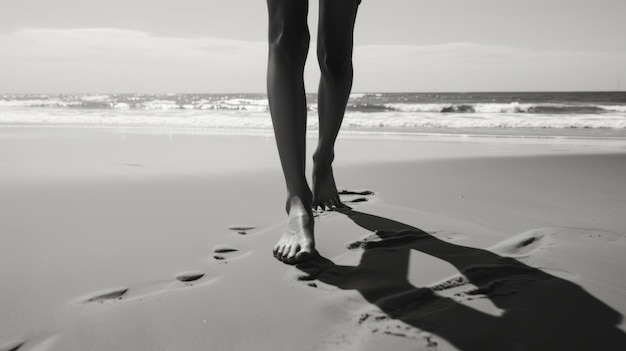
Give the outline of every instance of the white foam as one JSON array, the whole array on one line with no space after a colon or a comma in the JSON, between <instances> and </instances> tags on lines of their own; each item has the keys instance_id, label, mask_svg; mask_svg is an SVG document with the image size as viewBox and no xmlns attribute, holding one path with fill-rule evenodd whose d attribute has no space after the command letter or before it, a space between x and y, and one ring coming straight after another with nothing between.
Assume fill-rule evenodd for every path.
<instances>
[{"instance_id":1,"label":"white foam","mask_svg":"<svg viewBox=\"0 0 626 351\"><path fill-rule=\"evenodd\" d=\"M439 113L419 113L413 114L389 112L385 113L350 113L345 116L344 124L354 127L381 128L601 128L626 129L626 116L615 114L591 114L571 115L555 114L557 115L543 114L495 113L449 113L445 114Z\"/></svg>"},{"instance_id":2,"label":"white foam","mask_svg":"<svg viewBox=\"0 0 626 351\"><path fill-rule=\"evenodd\" d=\"M131 106L127 103L115 103L114 105L113 103L113 108L118 109L129 109L130 107Z\"/></svg>"},{"instance_id":3,"label":"white foam","mask_svg":"<svg viewBox=\"0 0 626 351\"><path fill-rule=\"evenodd\" d=\"M626 105L602 105L601 108L608 111L622 112L626 113Z\"/></svg>"},{"instance_id":4,"label":"white foam","mask_svg":"<svg viewBox=\"0 0 626 351\"><path fill-rule=\"evenodd\" d=\"M82 96L81 95L80 100L90 102L107 102L111 100L111 97L108 95L85 95L87 96Z\"/></svg>"},{"instance_id":5,"label":"white foam","mask_svg":"<svg viewBox=\"0 0 626 351\"><path fill-rule=\"evenodd\" d=\"M82 104L78 101L64 101L60 99L24 99L22 100L0 100L0 107L62 107L73 106Z\"/></svg>"},{"instance_id":6,"label":"white foam","mask_svg":"<svg viewBox=\"0 0 626 351\"><path fill-rule=\"evenodd\" d=\"M117 110L104 109L80 110L28 109L22 109L0 110L0 124L16 124L69 125L112 126L176 127L224 128L257 129L272 129L271 120L268 113L246 113L223 111L206 111L179 109L163 111L154 109L136 110L125 108L125 104L120 104Z\"/></svg>"},{"instance_id":7,"label":"white foam","mask_svg":"<svg viewBox=\"0 0 626 351\"><path fill-rule=\"evenodd\" d=\"M516 102L510 103L480 103L473 105L475 113L509 113L526 112L534 105L530 104L523 104Z\"/></svg>"},{"instance_id":8,"label":"white foam","mask_svg":"<svg viewBox=\"0 0 626 351\"><path fill-rule=\"evenodd\" d=\"M408 112L440 112L444 108L453 106L450 104L442 104L438 103L426 104L416 104L394 103L383 104L386 107L397 111Z\"/></svg>"},{"instance_id":9,"label":"white foam","mask_svg":"<svg viewBox=\"0 0 626 351\"><path fill-rule=\"evenodd\" d=\"M527 112L531 107L538 106L537 104L524 104L517 102L510 103L432 103L416 103L412 104L408 103L392 103L384 104L385 107L398 111L407 112L441 112L447 109L452 109L456 107L465 106L470 107L477 113L510 113ZM543 106L558 106L555 104L543 104Z\"/></svg>"},{"instance_id":10,"label":"white foam","mask_svg":"<svg viewBox=\"0 0 626 351\"><path fill-rule=\"evenodd\" d=\"M127 103L116 103L113 109L59 109L54 107L0 109L0 123L11 124L60 124L95 125L168 126L222 128L231 128L272 129L270 114L259 105L258 109L216 110L205 110L174 107L173 103L160 101L145 109L131 109ZM626 116L619 113L564 115L504 113L406 113L394 111L375 113L350 112L345 115L344 126L351 128L370 128L378 129L382 132L386 129L423 128L548 128L607 129L626 130ZM308 128L317 128L317 113L310 110L308 118Z\"/></svg>"},{"instance_id":11,"label":"white foam","mask_svg":"<svg viewBox=\"0 0 626 351\"><path fill-rule=\"evenodd\" d=\"M151 110L163 110L178 109L180 108L176 101L168 100L153 100L149 101L146 101L141 104L143 108Z\"/></svg>"},{"instance_id":12,"label":"white foam","mask_svg":"<svg viewBox=\"0 0 626 351\"><path fill-rule=\"evenodd\" d=\"M367 94L361 93L351 93L349 97L351 99L359 99L363 98L367 96Z\"/></svg>"},{"instance_id":13,"label":"white foam","mask_svg":"<svg viewBox=\"0 0 626 351\"><path fill-rule=\"evenodd\" d=\"M226 110L241 111L260 112L269 111L269 103L267 99L254 99L233 98L229 99L216 100L218 101L202 99L197 102L194 108L205 110Z\"/></svg>"}]
</instances>

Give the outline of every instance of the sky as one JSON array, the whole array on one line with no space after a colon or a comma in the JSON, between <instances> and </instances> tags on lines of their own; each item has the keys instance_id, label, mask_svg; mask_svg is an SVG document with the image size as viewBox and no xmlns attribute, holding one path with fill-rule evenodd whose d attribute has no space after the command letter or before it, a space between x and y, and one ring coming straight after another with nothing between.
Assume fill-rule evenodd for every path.
<instances>
[{"instance_id":1,"label":"sky","mask_svg":"<svg viewBox=\"0 0 626 351\"><path fill-rule=\"evenodd\" d=\"M265 92L265 77L267 61L267 9L265 0L22 0L16 1L0 0L0 93L204 93ZM358 13L355 34L354 66L355 76L353 92L552 91L624 90L626 86L626 20L626 0L437 0L363 0ZM306 88L310 92L316 92L319 75L315 54L316 27L318 2L311 0L309 15L312 43L305 73Z\"/></svg>"}]
</instances>

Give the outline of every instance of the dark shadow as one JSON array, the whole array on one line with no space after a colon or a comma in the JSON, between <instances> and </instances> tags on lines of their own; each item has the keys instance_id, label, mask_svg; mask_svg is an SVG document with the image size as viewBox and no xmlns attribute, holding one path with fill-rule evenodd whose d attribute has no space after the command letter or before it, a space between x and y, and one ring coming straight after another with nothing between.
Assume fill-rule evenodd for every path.
<instances>
[{"instance_id":1,"label":"dark shadow","mask_svg":"<svg viewBox=\"0 0 626 351\"><path fill-rule=\"evenodd\" d=\"M389 316L420 329L439 335L461 350L550 350L626 350L626 334L615 326L623 320L621 315L574 283L549 274L511 258L500 256L490 251L457 245L436 238L420 229L392 220L352 210L340 210L358 225L376 234L375 239L355 242L351 247L364 249L359 266L340 266L321 256L298 266L308 277L342 289L353 289ZM477 288L467 294L487 298L505 312L500 316L493 316L471 308L451 298L441 296L432 288L412 286L407 279L410 250L416 250L449 262Z\"/></svg>"}]
</instances>

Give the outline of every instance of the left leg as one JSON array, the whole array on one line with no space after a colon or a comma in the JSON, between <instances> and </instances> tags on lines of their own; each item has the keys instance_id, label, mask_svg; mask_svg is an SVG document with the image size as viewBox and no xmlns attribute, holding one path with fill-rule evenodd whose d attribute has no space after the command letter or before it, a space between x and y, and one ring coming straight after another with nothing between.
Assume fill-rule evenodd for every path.
<instances>
[{"instance_id":1,"label":"left leg","mask_svg":"<svg viewBox=\"0 0 626 351\"><path fill-rule=\"evenodd\" d=\"M332 168L332 164L334 157L334 146L343 118L345 110L352 86L353 74L352 60L353 44L353 32L359 0L320 0L320 10L318 30L318 59L321 73L318 95L319 131L318 145L314 154L313 181L313 208L321 207L322 209L342 206L335 183Z\"/></svg>"},{"instance_id":2,"label":"left leg","mask_svg":"<svg viewBox=\"0 0 626 351\"><path fill-rule=\"evenodd\" d=\"M309 30L307 24L308 0L267 0L269 19L269 50L267 82L269 106L281 164L287 187L287 195L286 208L288 215L287 225L273 251L276 258L287 263L297 263L310 258L314 250L314 225L312 209L312 195L305 176L305 154L306 121L307 115L303 74L304 67L309 47Z\"/></svg>"}]
</instances>

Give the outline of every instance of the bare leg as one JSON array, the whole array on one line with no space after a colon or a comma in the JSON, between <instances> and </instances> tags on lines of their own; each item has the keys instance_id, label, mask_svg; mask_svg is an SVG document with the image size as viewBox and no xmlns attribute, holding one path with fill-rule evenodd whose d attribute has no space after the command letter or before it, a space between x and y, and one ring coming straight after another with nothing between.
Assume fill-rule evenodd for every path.
<instances>
[{"instance_id":1,"label":"bare leg","mask_svg":"<svg viewBox=\"0 0 626 351\"><path fill-rule=\"evenodd\" d=\"M353 47L353 33L358 4L358 0L320 0L320 11L318 33L318 59L321 71L321 77L318 94L319 130L318 145L314 155L313 182L313 208L321 207L330 209L343 206L340 201L332 169L332 163L334 159L334 146L343 118L352 85L353 75L352 57Z\"/></svg>"},{"instance_id":2,"label":"bare leg","mask_svg":"<svg viewBox=\"0 0 626 351\"><path fill-rule=\"evenodd\" d=\"M288 193L286 207L289 217L285 230L273 251L276 258L284 262L294 264L310 258L314 248L312 204L312 195L305 176L305 153L306 119L307 115L303 74L310 38L307 24L308 0L267 0L269 16L269 55L267 79L268 98L275 136Z\"/></svg>"}]
</instances>

